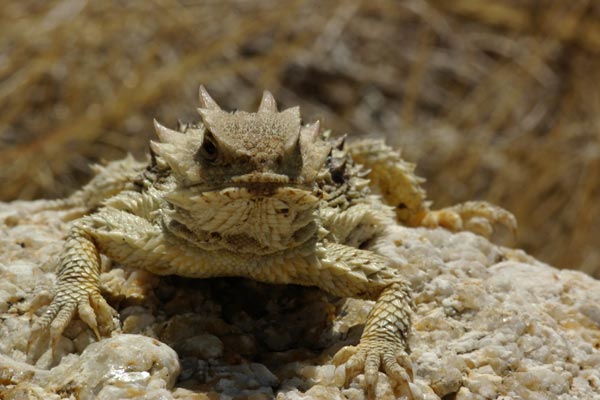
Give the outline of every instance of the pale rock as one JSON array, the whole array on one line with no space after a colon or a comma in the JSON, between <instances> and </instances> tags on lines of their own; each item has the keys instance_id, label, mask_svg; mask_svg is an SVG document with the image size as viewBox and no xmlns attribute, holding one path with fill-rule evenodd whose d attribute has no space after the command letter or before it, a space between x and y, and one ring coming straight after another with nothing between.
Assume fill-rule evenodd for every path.
<instances>
[{"instance_id":1,"label":"pale rock","mask_svg":"<svg viewBox=\"0 0 600 400\"><path fill-rule=\"evenodd\" d=\"M138 335L123 334L91 344L77 359L69 363L64 363L50 370L47 383L48 387L57 390L69 390L77 394L78 398L83 400L95 398L103 393L107 396L111 393L120 393L119 398L136 398L136 394L141 390L148 391L154 397L157 390L160 394L173 386L180 370L177 354L170 348L157 340Z\"/></svg>"},{"instance_id":2,"label":"pale rock","mask_svg":"<svg viewBox=\"0 0 600 400\"><path fill-rule=\"evenodd\" d=\"M344 400L345 397L337 387L314 386L308 390L305 394L307 399L326 400Z\"/></svg>"},{"instance_id":3,"label":"pale rock","mask_svg":"<svg viewBox=\"0 0 600 400\"><path fill-rule=\"evenodd\" d=\"M310 383L328 386L341 386L345 381L345 369L342 367L338 367L331 365L314 366L312 365L304 366L299 369L299 373L310 381Z\"/></svg>"},{"instance_id":4,"label":"pale rock","mask_svg":"<svg viewBox=\"0 0 600 400\"><path fill-rule=\"evenodd\" d=\"M361 373L344 387L345 369L329 365L332 354L343 345L356 345L366 317L373 305L373 301L324 299L309 290L277 288L257 283L249 293L261 293L264 303L252 298L237 299L239 280L171 280L114 265L102 278L109 302L119 311L123 332L99 342L80 320L74 320L59 341L56 351L58 365L48 370L27 363L27 346L33 320L43 313L51 298L57 260L71 217L78 212L48 211L32 214L36 203L0 204L0 399L122 398L163 399L269 399L292 400L319 399L366 400ZM503 248L471 233L454 234L442 229L429 230L393 227L377 246L412 283L416 308L410 341L414 378L411 386L415 400L466 399L527 399L590 400L600 398L600 283L580 272L553 269L518 250ZM381 373L377 398L395 398L389 379ZM328 326L316 313L322 310L337 314ZM53 360L48 351L36 365L50 364ZM311 340L297 333L305 326ZM285 298L291 291L300 297Z\"/></svg>"},{"instance_id":5,"label":"pale rock","mask_svg":"<svg viewBox=\"0 0 600 400\"><path fill-rule=\"evenodd\" d=\"M138 306L130 306L120 311L121 320L123 321L123 332L135 334L150 334L152 331L152 326L156 321L156 317L144 307Z\"/></svg>"},{"instance_id":6,"label":"pale rock","mask_svg":"<svg viewBox=\"0 0 600 400\"><path fill-rule=\"evenodd\" d=\"M275 399L280 400L349 400L347 399L356 400L360 400L357 398L349 397L341 392L340 389L333 387L315 386L303 393L296 389L285 392L280 392Z\"/></svg>"},{"instance_id":7,"label":"pale rock","mask_svg":"<svg viewBox=\"0 0 600 400\"><path fill-rule=\"evenodd\" d=\"M496 375L491 367L488 365L471 371L465 380L465 386L470 389L471 393L477 394L485 398L497 398L499 395L498 390L501 386L502 378Z\"/></svg>"},{"instance_id":8,"label":"pale rock","mask_svg":"<svg viewBox=\"0 0 600 400\"><path fill-rule=\"evenodd\" d=\"M78 399L129 399L140 398L139 394L143 392L146 399L167 399L172 398L170 390L179 372L179 365L176 353L167 346L155 340L142 336L125 334L89 345L80 356L70 355L64 358L60 365L50 370L39 369L24 363L18 363L5 356L0 356L0 377L8 372L13 372L6 378L15 383L0 392L7 399L32 398L51 398L51 393L71 393Z\"/></svg>"},{"instance_id":9,"label":"pale rock","mask_svg":"<svg viewBox=\"0 0 600 400\"><path fill-rule=\"evenodd\" d=\"M342 390L342 394L349 400L366 400L366 395L365 391L359 388L348 388Z\"/></svg>"}]
</instances>

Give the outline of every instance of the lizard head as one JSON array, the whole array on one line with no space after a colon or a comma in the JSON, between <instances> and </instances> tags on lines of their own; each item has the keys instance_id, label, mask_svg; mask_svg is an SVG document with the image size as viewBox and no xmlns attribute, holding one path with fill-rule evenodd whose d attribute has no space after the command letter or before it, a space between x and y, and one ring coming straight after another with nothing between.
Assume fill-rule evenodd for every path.
<instances>
[{"instance_id":1,"label":"lizard head","mask_svg":"<svg viewBox=\"0 0 600 400\"><path fill-rule=\"evenodd\" d=\"M314 193L315 180L321 171L331 150L331 145L321 134L318 123L302 126L298 107L278 111L274 98L268 91L264 92L258 111L253 113L241 111L229 112L222 110L201 85L199 93L201 124L187 126L182 133L169 129L155 122L155 126L160 142L151 142L151 147L156 156L156 163L169 169L175 185L162 195L173 207L169 215L179 234L191 237L200 246L229 246L236 251L262 252L266 253L289 248L304 242L316 232L314 214L320 200Z\"/></svg>"},{"instance_id":2,"label":"lizard head","mask_svg":"<svg viewBox=\"0 0 600 400\"><path fill-rule=\"evenodd\" d=\"M199 112L203 122L182 132L171 130L155 122L155 129L161 142L151 142L152 150L168 164L179 184L186 187L194 186L203 191L207 191L230 187L266 188L274 186L310 186L323 166L331 149L330 144L321 138L318 123L302 126L298 106L278 112L274 98L268 91L264 92L258 111L253 113L242 111L228 112L221 109L201 85L199 93L200 105Z\"/></svg>"}]
</instances>

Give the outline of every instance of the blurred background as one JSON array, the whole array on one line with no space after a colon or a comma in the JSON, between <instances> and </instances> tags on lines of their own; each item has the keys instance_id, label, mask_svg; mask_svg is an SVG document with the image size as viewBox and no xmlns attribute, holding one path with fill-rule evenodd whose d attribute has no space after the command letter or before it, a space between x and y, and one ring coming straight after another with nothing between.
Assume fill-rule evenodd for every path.
<instances>
[{"instance_id":1,"label":"blurred background","mask_svg":"<svg viewBox=\"0 0 600 400\"><path fill-rule=\"evenodd\" d=\"M91 177L89 163L120 158L128 152L142 158L153 136L152 117L173 128L177 119L194 120L198 85L202 82L224 108L252 110L257 106L263 89L270 89L283 107L301 105L305 121L320 120L337 134L384 136L418 167L435 208L473 199L491 200L516 214L520 227L514 245L557 267L579 269L600 278L600 2L593 0L355 0L229 1L155 0L145 1L27 0L2 3L0 16L0 200L64 197Z\"/></svg>"}]
</instances>

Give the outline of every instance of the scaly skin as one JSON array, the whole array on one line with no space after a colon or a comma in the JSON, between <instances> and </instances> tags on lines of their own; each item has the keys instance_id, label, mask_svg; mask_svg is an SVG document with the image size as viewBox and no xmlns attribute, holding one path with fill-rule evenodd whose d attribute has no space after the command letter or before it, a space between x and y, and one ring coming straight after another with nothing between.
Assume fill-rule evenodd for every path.
<instances>
[{"instance_id":1,"label":"scaly skin","mask_svg":"<svg viewBox=\"0 0 600 400\"><path fill-rule=\"evenodd\" d=\"M387 259L370 249L385 233L387 227L399 222L409 225L444 226L461 230L472 217L487 224L498 222L511 223L511 214L488 204L474 206L469 203L440 211L431 211L411 165L401 160L399 153L378 141L365 141L346 146L343 141L332 141L316 124L301 126L299 111L295 108L279 112L271 93L265 92L257 113L223 112L201 86L200 97L202 122L184 125L176 132L155 123L160 142L151 142L152 156L148 164L128 158L98 170L98 175L81 190L62 202L47 203L47 208L80 207L87 209L86 215L73 223L61 257L54 299L46 312L35 324L30 344L40 345L49 330L50 346L53 350L63 331L76 313L100 338L116 329L113 319L116 313L101 296L99 288L100 253L123 265L144 269L159 275L177 275L195 278L238 276L268 283L316 286L336 296L376 300L358 345L342 348L333 361L346 366L348 380L364 371L368 392L373 395L380 369L390 377L398 395L412 396L408 384L412 376L408 353L412 303L409 285ZM370 185L377 186L383 198L371 192Z\"/></svg>"}]
</instances>

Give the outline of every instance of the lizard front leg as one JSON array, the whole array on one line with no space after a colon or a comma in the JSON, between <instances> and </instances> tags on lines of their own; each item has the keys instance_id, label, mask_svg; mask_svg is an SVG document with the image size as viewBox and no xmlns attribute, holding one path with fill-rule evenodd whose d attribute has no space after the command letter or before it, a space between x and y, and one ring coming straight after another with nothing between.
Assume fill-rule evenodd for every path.
<instances>
[{"instance_id":1,"label":"lizard front leg","mask_svg":"<svg viewBox=\"0 0 600 400\"><path fill-rule=\"evenodd\" d=\"M382 291L369 315L358 346L347 346L338 351L334 358L334 363L338 365L346 363L347 380L351 379L364 370L368 393L373 394L377 383L379 370L382 369L389 377L394 384L395 394L413 398L408 383L413 379L411 362L408 357L409 350L408 337L410 330L410 322L411 300L409 288L404 282L396 282L391 284Z\"/></svg>"},{"instance_id":2,"label":"lizard front leg","mask_svg":"<svg viewBox=\"0 0 600 400\"><path fill-rule=\"evenodd\" d=\"M373 252L331 242L325 242L316 244L316 250L313 254L302 257L293 257L275 262L266 262L259 268L252 271L251 278L270 283L289 283L316 286L336 296L377 300L369 315L359 345L343 347L335 356L333 362L339 365L345 364L347 381L364 371L365 375L366 389L370 396L374 396L379 371L383 370L391 380L397 397L403 395L410 399L412 395L408 383L412 378L412 370L408 355L409 350L408 339L411 323L412 302L409 285L390 264L388 259Z\"/></svg>"},{"instance_id":3,"label":"lizard front leg","mask_svg":"<svg viewBox=\"0 0 600 400\"><path fill-rule=\"evenodd\" d=\"M359 344L342 348L334 357L334 363L346 365L347 381L364 371L369 397L374 396L379 370L383 370L391 380L397 396L403 395L412 400L412 394L408 384L412 379L412 368L408 355L410 350L408 340L411 327L411 314L413 306L409 284L395 273L386 259L372 252L336 244L329 244L325 246L328 256L321 261L326 268L334 264L347 266L352 273L336 277L349 287L354 287L356 291L352 297L364 297L377 300L368 317ZM364 275L365 279L356 279Z\"/></svg>"},{"instance_id":4,"label":"lizard front leg","mask_svg":"<svg viewBox=\"0 0 600 400\"><path fill-rule=\"evenodd\" d=\"M43 343L42 339L45 331L49 329L50 348L54 351L63 331L76 313L94 332L96 336L105 335L114 329L113 318L116 314L101 295L99 287L100 260L96 245L89 232L89 228L84 224L80 223L73 226L69 233L60 258L54 297L53 302L39 320L34 324L28 347ZM31 349L29 354L39 353L39 349Z\"/></svg>"},{"instance_id":5,"label":"lizard front leg","mask_svg":"<svg viewBox=\"0 0 600 400\"><path fill-rule=\"evenodd\" d=\"M49 335L51 350L55 350L62 333L76 314L92 329L98 338L106 335L116 328L112 318L117 315L101 295L99 287L100 263L99 253L106 254L113 260L127 266L141 268L160 275L174 274L191 277L207 277L243 275L243 270L251 265L243 256L227 252L209 252L187 244L165 230L158 210L159 206L155 197L133 192L125 192L109 201L107 206L95 213L76 221L67 238L60 257L53 300L46 312L35 322L30 336L28 353L32 362L39 354Z\"/></svg>"}]
</instances>

